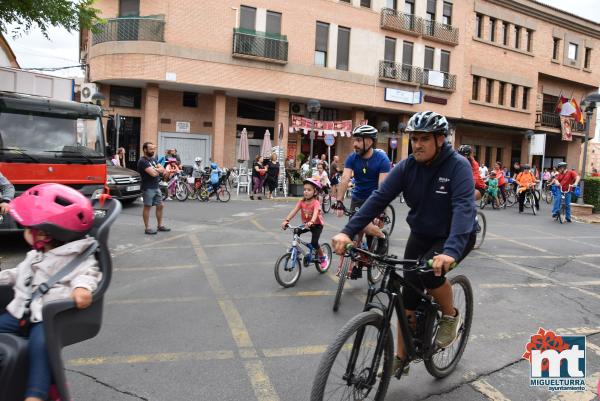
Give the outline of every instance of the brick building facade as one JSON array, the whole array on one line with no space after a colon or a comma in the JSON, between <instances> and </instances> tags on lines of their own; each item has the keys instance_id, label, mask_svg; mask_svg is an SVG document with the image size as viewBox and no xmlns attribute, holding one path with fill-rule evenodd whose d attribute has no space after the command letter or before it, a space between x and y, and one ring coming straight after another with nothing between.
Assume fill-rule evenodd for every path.
<instances>
[{"instance_id":1,"label":"brick building facade","mask_svg":"<svg viewBox=\"0 0 600 401\"><path fill-rule=\"evenodd\" d=\"M251 134L251 145L257 147L267 128L278 145L277 127L283 125L281 144L292 153L307 152L307 137L290 129L291 114L308 115L304 106L309 98L321 101L320 120L352 120L354 124L364 119L379 127L386 120L393 131L416 111L433 110L446 115L452 123L453 144L473 144L478 160L488 165L499 159L505 163L529 160L527 130L548 134L546 153L547 164L565 160L575 167L579 164L583 128L575 126L573 142L562 141L555 106L559 95L579 100L586 94L596 90L600 81L600 25L530 0L309 0L303 1L243 0L195 1L99 0L95 5L109 21L95 33L81 32L81 58L89 65L88 80L97 84L106 97L108 114L123 116L119 144L127 146L132 161L139 155L140 144L148 139L164 147L179 143L184 144L187 162L193 154L206 155L226 167L236 164L236 138L245 126ZM344 156L351 150L351 139L338 136L332 152ZM398 148L392 156L398 160L410 152L407 136L397 135ZM382 135L378 145L391 155L390 140L396 133ZM321 137L316 138L315 152L322 153L326 148ZM112 122L108 124L109 143L115 135Z\"/></svg>"}]
</instances>

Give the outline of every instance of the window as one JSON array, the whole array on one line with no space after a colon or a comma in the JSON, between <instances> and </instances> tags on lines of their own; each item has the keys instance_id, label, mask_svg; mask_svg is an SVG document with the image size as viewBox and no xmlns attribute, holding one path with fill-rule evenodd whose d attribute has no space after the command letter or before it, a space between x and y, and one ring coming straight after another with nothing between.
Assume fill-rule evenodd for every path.
<instances>
[{"instance_id":1,"label":"window","mask_svg":"<svg viewBox=\"0 0 600 401\"><path fill-rule=\"evenodd\" d=\"M197 107L198 105L198 94L193 92L183 92L183 106L186 107Z\"/></svg>"},{"instance_id":2,"label":"window","mask_svg":"<svg viewBox=\"0 0 600 401\"><path fill-rule=\"evenodd\" d=\"M275 102L241 98L237 98L237 117L242 118L263 120L270 121L274 121L275 117ZM261 138L264 133L260 133Z\"/></svg>"},{"instance_id":3,"label":"window","mask_svg":"<svg viewBox=\"0 0 600 401\"><path fill-rule=\"evenodd\" d=\"M476 25L475 29L476 35L478 38L482 38L482 15L478 14L476 14Z\"/></svg>"},{"instance_id":4,"label":"window","mask_svg":"<svg viewBox=\"0 0 600 401\"><path fill-rule=\"evenodd\" d=\"M495 40L495 32L496 24L496 20L497 19L491 18L489 20L489 41L494 42Z\"/></svg>"},{"instance_id":5,"label":"window","mask_svg":"<svg viewBox=\"0 0 600 401\"><path fill-rule=\"evenodd\" d=\"M522 106L521 104L523 110L527 110L528 108L529 92L529 88L525 87L523 87L522 104Z\"/></svg>"},{"instance_id":6,"label":"window","mask_svg":"<svg viewBox=\"0 0 600 401\"><path fill-rule=\"evenodd\" d=\"M568 48L568 59L573 60L577 60L578 52L578 45L573 43L569 43Z\"/></svg>"},{"instance_id":7,"label":"window","mask_svg":"<svg viewBox=\"0 0 600 401\"><path fill-rule=\"evenodd\" d=\"M256 8L241 5L240 10L240 28L245 29L251 30L255 30L256 12Z\"/></svg>"},{"instance_id":8,"label":"window","mask_svg":"<svg viewBox=\"0 0 600 401\"><path fill-rule=\"evenodd\" d=\"M327 65L327 54L328 46L329 28L329 24L321 22L317 22L316 27L315 53L315 59L314 63L319 66L326 67Z\"/></svg>"},{"instance_id":9,"label":"window","mask_svg":"<svg viewBox=\"0 0 600 401\"><path fill-rule=\"evenodd\" d=\"M509 24L506 22L502 22L502 29L503 45L508 46L509 42Z\"/></svg>"},{"instance_id":10,"label":"window","mask_svg":"<svg viewBox=\"0 0 600 401\"><path fill-rule=\"evenodd\" d=\"M371 8L371 0L361 0L360 3L361 7L370 8Z\"/></svg>"},{"instance_id":11,"label":"window","mask_svg":"<svg viewBox=\"0 0 600 401\"><path fill-rule=\"evenodd\" d=\"M140 109L141 107L141 100L142 92L141 88L126 87L120 86L110 86L110 100L109 105L115 107L124 107Z\"/></svg>"},{"instance_id":12,"label":"window","mask_svg":"<svg viewBox=\"0 0 600 401\"><path fill-rule=\"evenodd\" d=\"M492 156L492 152L493 148L489 146L485 147L485 165L490 167L490 169L493 168Z\"/></svg>"},{"instance_id":13,"label":"window","mask_svg":"<svg viewBox=\"0 0 600 401\"><path fill-rule=\"evenodd\" d=\"M444 2L443 5L443 18L442 22L447 25L452 25L452 3Z\"/></svg>"},{"instance_id":14,"label":"window","mask_svg":"<svg viewBox=\"0 0 600 401\"><path fill-rule=\"evenodd\" d=\"M556 107L560 99L556 96L551 95L547 94L543 94L543 101L542 112L547 113L555 113Z\"/></svg>"},{"instance_id":15,"label":"window","mask_svg":"<svg viewBox=\"0 0 600 401\"><path fill-rule=\"evenodd\" d=\"M532 50L532 39L533 31L528 29L526 29L525 32L525 42L526 50L529 52L533 51Z\"/></svg>"},{"instance_id":16,"label":"window","mask_svg":"<svg viewBox=\"0 0 600 401\"><path fill-rule=\"evenodd\" d=\"M553 60L558 60L559 56L560 42L561 40L558 38L553 38L553 57L552 55Z\"/></svg>"},{"instance_id":17,"label":"window","mask_svg":"<svg viewBox=\"0 0 600 401\"><path fill-rule=\"evenodd\" d=\"M472 93L472 100L478 100L479 96L480 77L476 76L473 76Z\"/></svg>"},{"instance_id":18,"label":"window","mask_svg":"<svg viewBox=\"0 0 600 401\"><path fill-rule=\"evenodd\" d=\"M413 43L405 41L403 43L403 64L410 65L414 64L413 63Z\"/></svg>"},{"instance_id":19,"label":"window","mask_svg":"<svg viewBox=\"0 0 600 401\"><path fill-rule=\"evenodd\" d=\"M414 0L405 0L405 4L404 11L406 14L413 15L415 11L415 5Z\"/></svg>"},{"instance_id":20,"label":"window","mask_svg":"<svg viewBox=\"0 0 600 401\"><path fill-rule=\"evenodd\" d=\"M339 0L342 2L351 3L351 0Z\"/></svg>"},{"instance_id":21,"label":"window","mask_svg":"<svg viewBox=\"0 0 600 401\"><path fill-rule=\"evenodd\" d=\"M498 103L500 105L504 105L505 92L506 84L505 82L499 82L499 86Z\"/></svg>"},{"instance_id":22,"label":"window","mask_svg":"<svg viewBox=\"0 0 600 401\"><path fill-rule=\"evenodd\" d=\"M139 4L139 0L119 0L119 17L135 17L139 16L139 11L140 7Z\"/></svg>"},{"instance_id":23,"label":"window","mask_svg":"<svg viewBox=\"0 0 600 401\"><path fill-rule=\"evenodd\" d=\"M429 47L425 47L424 69L429 70L433 70L434 60L434 48Z\"/></svg>"},{"instance_id":24,"label":"window","mask_svg":"<svg viewBox=\"0 0 600 401\"><path fill-rule=\"evenodd\" d=\"M386 0L386 4L385 7L391 9L396 10L397 8L397 0Z\"/></svg>"},{"instance_id":25,"label":"window","mask_svg":"<svg viewBox=\"0 0 600 401\"><path fill-rule=\"evenodd\" d=\"M496 161L502 162L503 158L503 148L499 147L497 149L496 157Z\"/></svg>"},{"instance_id":26,"label":"window","mask_svg":"<svg viewBox=\"0 0 600 401\"><path fill-rule=\"evenodd\" d=\"M280 34L281 32L281 18L282 14L280 13L271 11L267 11L266 22L266 32L269 33Z\"/></svg>"},{"instance_id":27,"label":"window","mask_svg":"<svg viewBox=\"0 0 600 401\"><path fill-rule=\"evenodd\" d=\"M590 48L586 48L585 51L584 68L589 69L590 69L591 65L591 55L592 49Z\"/></svg>"},{"instance_id":28,"label":"window","mask_svg":"<svg viewBox=\"0 0 600 401\"><path fill-rule=\"evenodd\" d=\"M385 39L385 43L384 60L387 61L391 62L395 62L396 39L394 38L386 37Z\"/></svg>"},{"instance_id":29,"label":"window","mask_svg":"<svg viewBox=\"0 0 600 401\"><path fill-rule=\"evenodd\" d=\"M511 95L510 106L514 108L516 107L517 97L517 86L513 84L511 84Z\"/></svg>"},{"instance_id":30,"label":"window","mask_svg":"<svg viewBox=\"0 0 600 401\"><path fill-rule=\"evenodd\" d=\"M441 53L441 58L440 71L442 72L449 73L450 57L450 52L442 50Z\"/></svg>"},{"instance_id":31,"label":"window","mask_svg":"<svg viewBox=\"0 0 600 401\"><path fill-rule=\"evenodd\" d=\"M515 25L514 28L514 47L518 49L520 47L520 43L521 35L520 37L521 29L520 27Z\"/></svg>"},{"instance_id":32,"label":"window","mask_svg":"<svg viewBox=\"0 0 600 401\"><path fill-rule=\"evenodd\" d=\"M431 21L435 21L436 17L436 5L437 1L435 0L427 0L427 8L426 13L427 19Z\"/></svg>"},{"instance_id":33,"label":"window","mask_svg":"<svg viewBox=\"0 0 600 401\"><path fill-rule=\"evenodd\" d=\"M486 80L486 91L485 100L487 103L491 103L492 102L493 86L494 81L488 78Z\"/></svg>"},{"instance_id":34,"label":"window","mask_svg":"<svg viewBox=\"0 0 600 401\"><path fill-rule=\"evenodd\" d=\"M337 58L336 68L340 70L349 70L349 50L350 32L350 28L340 27L338 29Z\"/></svg>"}]
</instances>

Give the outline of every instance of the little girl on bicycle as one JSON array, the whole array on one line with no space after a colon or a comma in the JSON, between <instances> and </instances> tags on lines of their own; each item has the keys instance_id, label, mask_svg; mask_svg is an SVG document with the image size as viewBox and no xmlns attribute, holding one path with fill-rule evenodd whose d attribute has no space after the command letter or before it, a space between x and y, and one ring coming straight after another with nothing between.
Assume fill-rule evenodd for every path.
<instances>
[{"instance_id":1,"label":"little girl on bicycle","mask_svg":"<svg viewBox=\"0 0 600 401\"><path fill-rule=\"evenodd\" d=\"M293 219L298 212L301 211L301 219L305 226L304 232L310 231L312 234L311 244L313 248L317 250L319 263L322 269L326 269L329 262L326 256L321 249L319 243L319 239L323 229L324 221L320 203L318 197L319 193L322 189L321 182L311 178L308 178L303 181L304 186L303 199L297 203L294 208L283 221L281 225L282 229L286 229L291 219Z\"/></svg>"},{"instance_id":2,"label":"little girl on bicycle","mask_svg":"<svg viewBox=\"0 0 600 401\"><path fill-rule=\"evenodd\" d=\"M86 236L93 224L94 214L90 201L82 194L75 189L58 184L47 183L32 187L10 203L10 213L14 220L25 228L24 235L25 239L33 248L16 268L0 271L0 284L13 285L14 297L6 308L7 312L0 315L0 333L10 333L29 338L28 355L28 378L24 401L42 401L48 398L52 377L45 340L42 311L44 304L58 299L73 298L76 308L83 309L89 307L92 302L92 293L96 288L102 276L95 258L91 255L64 277L55 284L45 293L37 291L38 287L50 279L78 255L82 253L94 243L94 239Z\"/></svg>"}]
</instances>

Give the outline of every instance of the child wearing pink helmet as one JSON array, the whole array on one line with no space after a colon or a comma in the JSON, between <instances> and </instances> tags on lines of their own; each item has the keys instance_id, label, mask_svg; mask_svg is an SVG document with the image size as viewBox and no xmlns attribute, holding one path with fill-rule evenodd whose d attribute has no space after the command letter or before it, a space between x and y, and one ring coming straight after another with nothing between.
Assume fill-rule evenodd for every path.
<instances>
[{"instance_id":1,"label":"child wearing pink helmet","mask_svg":"<svg viewBox=\"0 0 600 401\"><path fill-rule=\"evenodd\" d=\"M13 285L14 297L7 307L7 313L0 314L0 332L16 334L25 337L29 337L28 356L29 373L24 401L40 401L47 400L52 378L48 354L45 343L42 311L44 304L59 299L72 298L77 308L83 309L91 305L93 292L97 287L102 275L95 258L91 255L42 295L32 298L35 291L77 256L89 248L95 240L85 235L92 229L94 214L92 205L84 195L72 188L62 185L49 183L34 186L16 198L11 202L10 215L25 229L24 234L25 239L33 248L16 268L0 271L0 284Z\"/></svg>"},{"instance_id":2,"label":"child wearing pink helmet","mask_svg":"<svg viewBox=\"0 0 600 401\"><path fill-rule=\"evenodd\" d=\"M324 222L321 206L318 195L322 190L322 185L319 180L308 178L303 181L304 186L303 199L298 202L295 207L282 222L281 227L285 230L291 219L294 218L298 211L302 211L301 218L305 226L305 232L309 231L312 233L311 244L314 249L318 250L318 259L322 269L327 269L329 262L327 257L320 248L319 241L320 236L323 230Z\"/></svg>"}]
</instances>

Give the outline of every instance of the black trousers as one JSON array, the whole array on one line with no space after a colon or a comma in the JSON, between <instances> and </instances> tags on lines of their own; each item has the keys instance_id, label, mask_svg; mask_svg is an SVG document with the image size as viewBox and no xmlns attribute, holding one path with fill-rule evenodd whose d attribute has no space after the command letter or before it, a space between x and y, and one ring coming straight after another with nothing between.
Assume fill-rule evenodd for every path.
<instances>
[{"instance_id":1,"label":"black trousers","mask_svg":"<svg viewBox=\"0 0 600 401\"><path fill-rule=\"evenodd\" d=\"M525 211L524 210L524 207L525 195L527 191L524 191L518 194L519 210L521 212ZM539 211L539 199L536 191L532 190L533 195L535 200L535 206Z\"/></svg>"}]
</instances>

